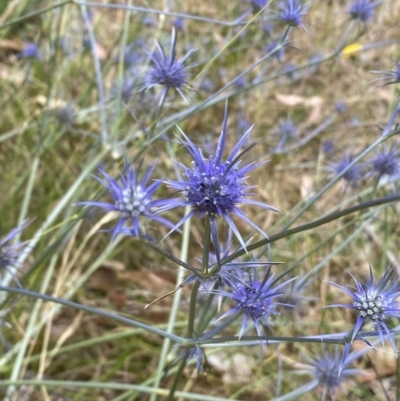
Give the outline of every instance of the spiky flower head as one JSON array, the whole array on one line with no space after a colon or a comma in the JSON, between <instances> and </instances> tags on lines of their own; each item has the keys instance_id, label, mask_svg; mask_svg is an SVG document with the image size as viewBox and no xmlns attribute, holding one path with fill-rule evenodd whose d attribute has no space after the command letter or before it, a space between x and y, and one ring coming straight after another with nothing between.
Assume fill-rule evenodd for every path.
<instances>
[{"instance_id":1,"label":"spiky flower head","mask_svg":"<svg viewBox=\"0 0 400 401\"><path fill-rule=\"evenodd\" d=\"M273 57L280 61L283 61L285 54L285 50L284 45L278 48L279 44L277 41L273 41L271 42L270 42L266 49L266 53L272 53L272 57Z\"/></svg>"},{"instance_id":2,"label":"spiky flower head","mask_svg":"<svg viewBox=\"0 0 400 401\"><path fill-rule=\"evenodd\" d=\"M370 165L372 169L371 174L376 176L379 178L386 177L391 180L399 178L400 174L400 151L398 147L393 143L390 148L384 146L380 152L375 152L375 156L373 158L370 162Z\"/></svg>"},{"instance_id":3,"label":"spiky flower head","mask_svg":"<svg viewBox=\"0 0 400 401\"><path fill-rule=\"evenodd\" d=\"M239 151L247 140L250 133L251 128L244 134L225 161L223 161L223 156L227 134L227 121L228 113L226 104L222 131L220 136L215 155L208 158L204 157L201 150L181 131L184 140L182 143L193 158L191 168L179 163L185 178L181 181L165 181L169 186L183 194L183 198L163 199L164 205L159 211L163 211L178 207L191 206L192 210L177 223L175 228L180 227L186 220L195 215L202 217L206 215L210 218L212 238L215 246L218 244L216 221L217 217L223 217L244 248L245 244L231 216L234 215L243 220L265 236L263 232L256 224L252 222L238 206L245 204L256 205L277 212L278 210L267 204L246 198L254 194L250 191L253 187L246 185L247 174L264 163L253 163L240 167L241 158L253 145L248 146L244 151Z\"/></svg>"},{"instance_id":4,"label":"spiky flower head","mask_svg":"<svg viewBox=\"0 0 400 401\"><path fill-rule=\"evenodd\" d=\"M393 70L384 70L372 71L372 73L380 74L384 75L383 76L372 81L372 82L383 81L382 87L383 86L389 85L391 84L400 83L400 61L396 61L396 68Z\"/></svg>"},{"instance_id":5,"label":"spiky flower head","mask_svg":"<svg viewBox=\"0 0 400 401\"><path fill-rule=\"evenodd\" d=\"M338 304L330 305L330 307L341 307L353 309L357 312L357 319L351 337L351 343L356 337L366 322L370 321L374 324L383 345L386 337L390 340L393 350L397 352L393 336L385 321L391 317L400 317L400 305L398 298L400 295L400 281L396 274L396 269L388 267L380 281L378 283L373 274L371 266L370 267L366 283L361 282L352 276L356 286L350 288L329 282L343 291L352 298L352 303L346 304Z\"/></svg>"},{"instance_id":6,"label":"spiky flower head","mask_svg":"<svg viewBox=\"0 0 400 401\"><path fill-rule=\"evenodd\" d=\"M224 296L233 300L236 302L236 306L225 313L220 319L238 313L243 314L243 319L239 336L242 336L247 324L248 320L253 320L258 336L262 336L261 327L266 325L271 326L271 316L279 314L275 307L283 304L276 299L283 293L282 288L294 279L290 279L278 284L276 284L279 279L271 272L271 264L265 263L252 266L241 274L241 280L236 280L231 282L231 292L220 290L214 290L213 293ZM260 265L267 266L261 281L259 275L257 269ZM288 304L284 306L293 306Z\"/></svg>"},{"instance_id":7,"label":"spiky flower head","mask_svg":"<svg viewBox=\"0 0 400 401\"><path fill-rule=\"evenodd\" d=\"M317 379L318 383L323 389L322 400L325 400L328 392L329 392L332 400L336 399L335 396L337 389L341 389L343 383L347 377L357 375L362 371L359 369L348 368L354 358L352 354L346 357L341 368L341 361L342 357L340 354L338 347L336 347L334 352L330 352L324 348L323 353L312 358L307 356L306 357L308 364L304 370L298 371L298 373L308 373L312 375Z\"/></svg>"},{"instance_id":8,"label":"spiky flower head","mask_svg":"<svg viewBox=\"0 0 400 401\"><path fill-rule=\"evenodd\" d=\"M348 170L344 174L342 178L346 181L346 183L352 186L356 184L362 177L362 169L360 164L355 164ZM337 162L329 163L330 169L335 175L339 175L344 170L353 162L353 154L344 154L342 159L338 160Z\"/></svg>"},{"instance_id":9,"label":"spiky flower head","mask_svg":"<svg viewBox=\"0 0 400 401\"><path fill-rule=\"evenodd\" d=\"M253 13L257 13L264 8L267 4L267 0L250 0L251 5L252 7Z\"/></svg>"},{"instance_id":10,"label":"spiky flower head","mask_svg":"<svg viewBox=\"0 0 400 401\"><path fill-rule=\"evenodd\" d=\"M149 54L152 64L149 72L146 78L146 89L150 88L156 85L162 85L164 88L162 94L162 98L164 98L170 88L174 88L187 103L188 102L182 90L187 86L189 77L188 70L194 66L192 65L184 66L186 60L196 51L192 49L182 58L178 60L176 58L176 42L177 38L175 29L173 27L171 37L171 44L169 56L167 57L162 46L156 41L156 54Z\"/></svg>"},{"instance_id":11,"label":"spiky flower head","mask_svg":"<svg viewBox=\"0 0 400 401\"><path fill-rule=\"evenodd\" d=\"M348 11L352 19L360 21L365 23L366 22L371 19L373 15L374 9L378 3L376 2L372 2L369 0L355 0L351 5Z\"/></svg>"},{"instance_id":12,"label":"spiky flower head","mask_svg":"<svg viewBox=\"0 0 400 401\"><path fill-rule=\"evenodd\" d=\"M106 180L95 176L94 178L102 184L108 191L114 202L113 204L104 202L94 201L89 201L79 202L78 205L84 205L98 207L110 212L117 212L119 215L119 220L113 231L111 241L115 239L116 235L120 233L129 234L138 237L141 233L139 219L140 217L155 220L170 227L174 225L156 213L157 201L152 200L153 195L162 182L155 182L147 186L149 180L156 164L151 165L144 175L141 181L139 180L132 166L125 159L125 170L120 179L121 183L119 183L113 178L100 168L99 171ZM128 228L124 228L125 222L131 222L132 226Z\"/></svg>"},{"instance_id":13,"label":"spiky flower head","mask_svg":"<svg viewBox=\"0 0 400 401\"><path fill-rule=\"evenodd\" d=\"M21 286L19 282L14 273L14 272L19 266L19 258L21 254L23 248L26 244L26 242L15 241L16 236L31 222L27 220L21 224L13 229L4 237L0 239L0 275L2 274L3 270L7 271L13 278L18 285Z\"/></svg>"},{"instance_id":14,"label":"spiky flower head","mask_svg":"<svg viewBox=\"0 0 400 401\"><path fill-rule=\"evenodd\" d=\"M23 50L17 56L17 58L28 58L40 60L41 58L41 54L38 46L34 43L26 43L24 46Z\"/></svg>"},{"instance_id":15,"label":"spiky flower head","mask_svg":"<svg viewBox=\"0 0 400 401\"><path fill-rule=\"evenodd\" d=\"M284 0L279 3L279 7L280 11L278 13L278 18L289 26L294 27L298 27L302 25L302 20L303 16L307 14L308 6L300 4L300 0Z\"/></svg>"},{"instance_id":16,"label":"spiky flower head","mask_svg":"<svg viewBox=\"0 0 400 401\"><path fill-rule=\"evenodd\" d=\"M279 143L276 149L276 151L280 151L286 143L287 141L291 139L295 139L297 136L297 128L296 126L290 118L290 117L285 118L287 119L283 119L279 120L278 125L277 132L276 132L280 139Z\"/></svg>"}]
</instances>

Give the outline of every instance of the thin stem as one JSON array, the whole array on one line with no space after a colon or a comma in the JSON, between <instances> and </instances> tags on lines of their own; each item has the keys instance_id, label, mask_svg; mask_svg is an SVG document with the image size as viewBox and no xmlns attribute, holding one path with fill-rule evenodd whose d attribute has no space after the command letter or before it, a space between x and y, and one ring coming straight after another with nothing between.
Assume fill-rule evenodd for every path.
<instances>
[{"instance_id":1,"label":"thin stem","mask_svg":"<svg viewBox=\"0 0 400 401\"><path fill-rule=\"evenodd\" d=\"M98 90L100 107L101 123L102 125L101 138L103 145L108 144L108 134L106 116L104 97L103 79L101 69L100 61L98 55L97 45L92 25L85 5L81 5L81 9L83 18L85 23L89 38L95 71Z\"/></svg>"},{"instance_id":2,"label":"thin stem","mask_svg":"<svg viewBox=\"0 0 400 401\"><path fill-rule=\"evenodd\" d=\"M19 288L4 286L0 286L0 291L8 292L39 299L50 302L56 303L68 307L106 317L134 327L138 327L162 337L167 338L180 344L184 345L188 342L183 338L146 324L116 314L73 302L68 300L34 292Z\"/></svg>"},{"instance_id":3,"label":"thin stem","mask_svg":"<svg viewBox=\"0 0 400 401\"><path fill-rule=\"evenodd\" d=\"M155 378L153 383L153 387L158 387L162 377L165 366L168 353L172 341L167 336L164 340L160 355L160 357ZM172 304L167 327L167 332L172 333L174 329L177 315L181 299L181 290L175 292ZM184 228L181 251L180 259L184 262L186 262L188 257L188 251L189 247L191 219L189 219L184 223ZM176 283L177 288L182 281L183 281L185 273L185 268L180 267L177 274ZM154 393L150 396L150 401L154 401L156 398L156 394ZM189 213L189 207L187 207L184 214Z\"/></svg>"},{"instance_id":4,"label":"thin stem","mask_svg":"<svg viewBox=\"0 0 400 401\"><path fill-rule=\"evenodd\" d=\"M380 198L357 205L339 212L333 213L327 216L309 223L299 226L289 230L283 230L277 234L270 236L269 239L263 239L247 246L247 252L250 252L261 247L292 235L298 233L312 229L338 219L347 215L367 208L381 205L393 202L400 201L400 195L392 195L384 198ZM240 249L221 261L221 265L225 265L246 254L246 250Z\"/></svg>"}]
</instances>

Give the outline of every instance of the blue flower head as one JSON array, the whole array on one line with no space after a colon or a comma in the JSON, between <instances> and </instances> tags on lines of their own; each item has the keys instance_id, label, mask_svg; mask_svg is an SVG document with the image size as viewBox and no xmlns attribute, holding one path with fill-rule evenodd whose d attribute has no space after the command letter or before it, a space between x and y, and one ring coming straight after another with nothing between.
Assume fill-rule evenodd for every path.
<instances>
[{"instance_id":1,"label":"blue flower head","mask_svg":"<svg viewBox=\"0 0 400 401\"><path fill-rule=\"evenodd\" d=\"M221 319L239 312L243 314L243 319L239 337L242 336L249 319L253 321L258 335L262 336L261 326L271 326L271 316L279 314L275 307L283 304L276 299L283 293L282 288L294 279L290 279L276 285L277 280L271 270L271 265L266 262L262 264L267 266L263 279L259 280L256 267L255 265L242 274L242 280L236 281L231 281L232 288L230 292L219 290L212 291L213 293L227 297L235 301L237 305L224 314Z\"/></svg>"},{"instance_id":2,"label":"blue flower head","mask_svg":"<svg viewBox=\"0 0 400 401\"><path fill-rule=\"evenodd\" d=\"M390 85L391 84L400 83L400 61L396 61L396 68L393 70L386 70L371 71L374 73L383 75L383 76L372 81L372 82L383 81L382 86Z\"/></svg>"},{"instance_id":3,"label":"blue flower head","mask_svg":"<svg viewBox=\"0 0 400 401\"><path fill-rule=\"evenodd\" d=\"M398 298L400 295L400 281L396 274L396 269L388 267L383 276L379 282L375 281L371 266L367 280L365 284L352 276L357 287L348 288L332 282L329 282L343 291L352 298L352 303L346 304L338 304L330 305L330 307L343 307L352 309L357 312L357 319L351 337L350 345L354 340L366 322L370 321L374 323L376 329L383 345L386 337L390 340L393 349L397 354L397 351L393 336L385 321L391 317L400 317L400 305ZM349 346L347 346L345 353L348 352Z\"/></svg>"},{"instance_id":4,"label":"blue flower head","mask_svg":"<svg viewBox=\"0 0 400 401\"><path fill-rule=\"evenodd\" d=\"M152 196L161 184L161 182L155 182L146 187L154 168L154 164L149 168L140 182L132 166L125 160L125 173L120 176L121 184L101 169L98 169L105 179L95 177L109 192L114 202L113 204L104 202L92 201L79 202L78 205L85 205L99 207L109 212L115 212L119 213L119 220L113 231L111 242L115 239L116 235L120 233L133 235L139 237L141 232L140 228L139 219L142 216L148 219L155 220L170 227L174 225L156 213L157 201L152 201ZM129 221L133 224L128 228L124 228L125 223Z\"/></svg>"},{"instance_id":5,"label":"blue flower head","mask_svg":"<svg viewBox=\"0 0 400 401\"><path fill-rule=\"evenodd\" d=\"M254 14L258 13L261 10L267 5L267 0L250 0L250 1L252 8Z\"/></svg>"},{"instance_id":6,"label":"blue flower head","mask_svg":"<svg viewBox=\"0 0 400 401\"><path fill-rule=\"evenodd\" d=\"M277 133L280 139L280 141L276 149L276 151L280 151L286 143L288 140L297 138L297 127L289 117L287 117L287 118L278 122L278 126Z\"/></svg>"},{"instance_id":7,"label":"blue flower head","mask_svg":"<svg viewBox=\"0 0 400 401\"><path fill-rule=\"evenodd\" d=\"M34 43L26 43L21 53L17 54L17 58L28 58L40 60L41 58L41 54L38 46Z\"/></svg>"},{"instance_id":8,"label":"blue flower head","mask_svg":"<svg viewBox=\"0 0 400 401\"><path fill-rule=\"evenodd\" d=\"M14 273L14 269L18 269L19 265L19 258L21 255L22 248L25 246L26 242L14 241L16 236L31 222L27 220L21 224L13 229L4 237L0 239L0 276L5 269L13 278L16 283L21 287L20 283Z\"/></svg>"},{"instance_id":9,"label":"blue flower head","mask_svg":"<svg viewBox=\"0 0 400 401\"><path fill-rule=\"evenodd\" d=\"M350 168L342 177L345 181L345 182L351 186L355 185L362 177L362 170L360 164L356 164ZM339 174L353 162L353 155L349 154L344 155L342 159L334 163L329 163L331 171L336 175Z\"/></svg>"},{"instance_id":10,"label":"blue flower head","mask_svg":"<svg viewBox=\"0 0 400 401\"><path fill-rule=\"evenodd\" d=\"M372 2L369 0L355 0L351 5L348 11L352 19L360 21L365 23L366 22L372 18L374 10L377 4L377 2Z\"/></svg>"},{"instance_id":11,"label":"blue flower head","mask_svg":"<svg viewBox=\"0 0 400 401\"><path fill-rule=\"evenodd\" d=\"M280 11L278 12L278 16L279 20L285 23L289 26L294 27L298 27L302 25L302 20L303 16L307 14L308 6L306 5L301 5L299 0L285 0L280 2L279 7Z\"/></svg>"},{"instance_id":12,"label":"blue flower head","mask_svg":"<svg viewBox=\"0 0 400 401\"><path fill-rule=\"evenodd\" d=\"M223 217L244 248L245 244L231 216L235 215L249 224L265 236L262 230L246 216L244 212L238 207L242 204L249 204L259 206L277 212L278 210L269 205L246 198L254 194L250 191L253 187L246 184L247 174L264 163L253 163L240 167L241 158L253 145L240 152L240 150L248 138L251 128L244 134L225 161L222 160L227 136L227 105L226 103L222 132L220 136L215 155L208 158L204 157L201 150L182 132L184 139L183 144L193 159L191 168L179 163L185 179L181 181L165 181L169 186L183 194L183 198L165 199L160 211L168 210L177 207L191 206L192 210L177 223L175 228L180 227L186 220L195 215L201 217L208 215L210 219L212 237L215 247L218 243L216 221L217 217Z\"/></svg>"},{"instance_id":13,"label":"blue flower head","mask_svg":"<svg viewBox=\"0 0 400 401\"><path fill-rule=\"evenodd\" d=\"M146 89L150 88L156 85L162 85L164 88L162 94L162 98L164 98L170 88L174 88L184 100L187 104L188 102L182 90L187 86L190 74L186 71L194 66L192 65L184 66L186 61L195 51L193 49L186 53L184 57L178 60L176 58L176 31L173 27L171 38L171 47L169 56L167 57L162 46L156 41L157 52L154 54L149 54L152 64L149 72L146 78Z\"/></svg>"},{"instance_id":14,"label":"blue flower head","mask_svg":"<svg viewBox=\"0 0 400 401\"><path fill-rule=\"evenodd\" d=\"M386 177L391 180L399 178L400 174L400 151L398 147L393 143L390 148L383 146L382 151L376 152L374 158L370 161L370 165L372 169L371 174L376 176L379 178Z\"/></svg>"},{"instance_id":15,"label":"blue flower head","mask_svg":"<svg viewBox=\"0 0 400 401\"><path fill-rule=\"evenodd\" d=\"M274 41L270 42L266 49L266 52L267 54L272 52L275 51L272 55L272 57L273 57L280 61L283 61L285 54L285 50L284 46L283 46L278 49L277 50L278 46L279 43L277 41Z\"/></svg>"},{"instance_id":16,"label":"blue flower head","mask_svg":"<svg viewBox=\"0 0 400 401\"><path fill-rule=\"evenodd\" d=\"M325 400L328 392L330 393L332 399L334 400L336 391L339 387L341 389L346 377L357 375L362 371L359 369L354 369L347 367L354 358L352 356L348 356L343 362L342 369L340 368L342 356L340 355L338 347L336 347L334 352L329 352L324 348L322 355L316 355L314 359L307 356L308 364L307 368L297 373L310 373L318 380L318 384L323 388L322 400Z\"/></svg>"}]
</instances>

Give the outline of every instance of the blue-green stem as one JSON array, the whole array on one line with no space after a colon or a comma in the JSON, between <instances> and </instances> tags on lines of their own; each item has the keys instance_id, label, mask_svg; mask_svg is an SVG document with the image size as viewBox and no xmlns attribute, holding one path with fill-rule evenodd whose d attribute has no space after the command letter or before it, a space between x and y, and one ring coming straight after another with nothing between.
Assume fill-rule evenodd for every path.
<instances>
[{"instance_id":1,"label":"blue-green stem","mask_svg":"<svg viewBox=\"0 0 400 401\"><path fill-rule=\"evenodd\" d=\"M85 5L81 5L82 14L87 30L90 43L94 66L99 97L100 110L101 124L102 128L101 133L101 140L104 147L108 144L108 133L105 107L104 94L103 80L100 62L98 55L97 45L91 21L90 20L87 9Z\"/></svg>"},{"instance_id":2,"label":"blue-green stem","mask_svg":"<svg viewBox=\"0 0 400 401\"><path fill-rule=\"evenodd\" d=\"M68 300L30 291L20 288L4 286L0 286L0 291L3 291L30 297L58 304L75 309L94 314L108 318L131 326L140 328L152 333L171 340L183 345L184 345L188 342L183 338L152 326L109 312L73 302Z\"/></svg>"},{"instance_id":3,"label":"blue-green stem","mask_svg":"<svg viewBox=\"0 0 400 401\"><path fill-rule=\"evenodd\" d=\"M155 378L153 384L154 387L158 387L163 374L169 349L171 344L171 338L166 337L161 350L160 357ZM167 331L168 333L172 333L175 323L180 303L181 297L181 291L177 291L174 295L168 322ZM181 253L180 259L185 263L187 261L189 245L191 218L184 223ZM183 281L186 270L179 266L176 282L176 287ZM156 394L154 393L150 396L150 401L154 401L156 398ZM187 207L185 210L185 214L189 213L190 209Z\"/></svg>"}]
</instances>

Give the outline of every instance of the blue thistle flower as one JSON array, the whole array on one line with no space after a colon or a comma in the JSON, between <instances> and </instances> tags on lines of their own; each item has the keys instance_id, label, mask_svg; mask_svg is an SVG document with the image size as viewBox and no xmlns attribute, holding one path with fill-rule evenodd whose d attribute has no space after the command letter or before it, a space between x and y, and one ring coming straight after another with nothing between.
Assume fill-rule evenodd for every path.
<instances>
[{"instance_id":1,"label":"blue thistle flower","mask_svg":"<svg viewBox=\"0 0 400 401\"><path fill-rule=\"evenodd\" d=\"M155 182L147 187L146 186L154 169L155 164L151 165L144 175L140 182L132 166L131 167L125 159L125 174L120 175L121 185L113 178L101 169L99 170L106 180L95 176L94 178L102 184L108 191L114 201L114 204L104 202L92 201L79 202L78 205L84 205L98 207L110 212L119 212L119 220L113 231L111 241L115 239L116 235L120 233L127 234L138 237L140 236L140 229L139 218L142 216L157 221L170 227L174 225L156 213L157 201L152 201L152 196L161 184L161 182ZM124 228L126 221L131 221L133 227Z\"/></svg>"},{"instance_id":2,"label":"blue thistle flower","mask_svg":"<svg viewBox=\"0 0 400 401\"><path fill-rule=\"evenodd\" d=\"M374 9L378 3L376 2L372 2L369 0L355 0L351 5L348 11L352 19L360 21L365 23L366 22L371 19L373 15Z\"/></svg>"},{"instance_id":3,"label":"blue thistle flower","mask_svg":"<svg viewBox=\"0 0 400 401\"><path fill-rule=\"evenodd\" d=\"M273 57L280 61L283 61L285 53L285 49L284 46L282 46L276 51L272 54L272 58ZM266 51L267 54L274 51L276 49L277 49L279 43L277 41L273 41L267 46Z\"/></svg>"},{"instance_id":4,"label":"blue thistle flower","mask_svg":"<svg viewBox=\"0 0 400 401\"><path fill-rule=\"evenodd\" d=\"M400 302L397 300L400 295L400 282L399 278L395 277L396 269L388 267L380 281L376 282L370 265L369 275L365 284L352 276L353 280L355 281L356 287L349 288L330 282L330 283L343 291L351 297L354 302L347 304L337 304L329 305L329 307L340 307L349 308L357 311L357 319L351 335L350 343L346 343L345 356L348 351L350 346L366 322L371 321L373 322L383 345L386 337L386 335L391 343L393 349L397 354L397 351L393 336L385 321L391 317L400 317Z\"/></svg>"},{"instance_id":5,"label":"blue thistle flower","mask_svg":"<svg viewBox=\"0 0 400 401\"><path fill-rule=\"evenodd\" d=\"M123 49L122 54L118 54L114 59L114 63L119 63L120 59L123 58L123 64L125 69L130 69L135 66L138 62L142 60L143 55L140 54L136 49L137 46L141 44L139 40L138 42L130 44Z\"/></svg>"},{"instance_id":6,"label":"blue thistle flower","mask_svg":"<svg viewBox=\"0 0 400 401\"><path fill-rule=\"evenodd\" d=\"M362 177L362 170L360 164L356 164L348 170L342 177L350 186L354 186ZM345 154L342 159L338 161L333 163L329 163L331 171L336 175L340 174L340 173L352 163L353 159L353 154Z\"/></svg>"},{"instance_id":7,"label":"blue thistle flower","mask_svg":"<svg viewBox=\"0 0 400 401\"><path fill-rule=\"evenodd\" d=\"M345 102L343 101L337 101L339 102L335 102L334 106L336 111L339 113L343 114L344 113L347 111L347 107Z\"/></svg>"},{"instance_id":8,"label":"blue thistle flower","mask_svg":"<svg viewBox=\"0 0 400 401\"><path fill-rule=\"evenodd\" d=\"M183 31L184 27L184 19L181 17L177 17L173 22L173 26L178 30L179 30Z\"/></svg>"},{"instance_id":9,"label":"blue thistle flower","mask_svg":"<svg viewBox=\"0 0 400 401\"><path fill-rule=\"evenodd\" d=\"M348 376L354 376L359 374L362 371L359 369L345 368L351 363L354 358L352 356L348 356L343 362L342 369L341 368L341 356L337 346L334 353L329 352L324 348L322 355L318 355L314 358L306 357L309 363L306 369L296 372L299 373L308 373L313 375L317 380L319 385L323 387L322 400L325 400L328 392L330 393L332 399L335 399L335 395L337 388L342 389L342 384Z\"/></svg>"},{"instance_id":10,"label":"blue thistle flower","mask_svg":"<svg viewBox=\"0 0 400 401\"><path fill-rule=\"evenodd\" d=\"M68 105L61 107L57 108L56 110L56 114L55 114L58 121L62 124L69 126L73 124L75 118L75 114L74 109L72 105L68 104Z\"/></svg>"},{"instance_id":11,"label":"blue thistle flower","mask_svg":"<svg viewBox=\"0 0 400 401\"><path fill-rule=\"evenodd\" d=\"M294 279L290 279L276 286L277 280L271 270L271 265L266 262L262 264L267 266L265 274L261 282L258 278L256 266L252 266L247 272L243 272L241 279L239 282L233 280L229 283L232 285L232 292L220 290L214 290L210 292L224 296L233 300L236 302L236 306L228 311L217 320L219 320L239 312L244 315L239 336L242 336L249 319L253 321L258 335L261 336L262 334L260 326L271 326L271 316L280 314L276 309L276 305L284 305L275 298L283 294L282 288ZM293 306L286 304L284 306Z\"/></svg>"},{"instance_id":12,"label":"blue thistle flower","mask_svg":"<svg viewBox=\"0 0 400 401\"><path fill-rule=\"evenodd\" d=\"M165 211L177 207L191 206L192 210L175 225L174 229L178 228L188 219L197 214L200 218L207 215L210 220L212 237L214 246L218 246L216 218L223 217L245 250L246 246L234 222L230 216L235 215L249 224L263 235L266 235L256 224L252 222L238 206L242 204L248 204L262 207L275 212L280 211L270 205L246 198L254 193L250 192L253 187L246 185L246 179L249 172L265 163L252 163L239 168L240 159L254 144L239 152L250 134L251 128L244 134L225 161L222 160L227 134L227 125L228 109L226 104L222 131L217 147L216 153L214 157L205 158L199 148L181 131L185 141L181 142L193 158L192 167L189 168L179 163L185 177L184 181L165 181L170 187L185 194L182 198L165 199L160 211Z\"/></svg>"},{"instance_id":13,"label":"blue thistle flower","mask_svg":"<svg viewBox=\"0 0 400 401\"><path fill-rule=\"evenodd\" d=\"M400 83L400 61L396 61L396 68L393 70L384 70L372 71L372 73L381 74L385 76L376 79L371 82L383 81L387 81L382 84L382 86L386 86L391 84Z\"/></svg>"},{"instance_id":14,"label":"blue thistle flower","mask_svg":"<svg viewBox=\"0 0 400 401\"><path fill-rule=\"evenodd\" d=\"M399 148L393 143L389 149L384 146L381 152L375 152L375 157L370 161L370 165L372 169L371 175L378 176L379 181L382 177L386 177L390 180L399 178L400 174L400 166L399 162L400 152Z\"/></svg>"},{"instance_id":15,"label":"blue thistle flower","mask_svg":"<svg viewBox=\"0 0 400 401\"><path fill-rule=\"evenodd\" d=\"M0 275L3 270L6 270L12 277L17 284L21 287L21 285L18 280L13 271L14 270L19 268L19 258L21 254L22 248L25 246L26 242L22 242L18 241L14 242L15 237L31 222L27 220L21 224L13 229L4 237L0 239Z\"/></svg>"},{"instance_id":16,"label":"blue thistle flower","mask_svg":"<svg viewBox=\"0 0 400 401\"><path fill-rule=\"evenodd\" d=\"M329 140L324 141L322 145L322 151L326 154L332 154L334 152L335 148L334 144L332 140L328 139Z\"/></svg>"},{"instance_id":17,"label":"blue thistle flower","mask_svg":"<svg viewBox=\"0 0 400 401\"><path fill-rule=\"evenodd\" d=\"M297 136L297 127L289 117L287 117L287 118L278 122L278 126L277 133L280 139L280 141L276 149L276 151L281 151L286 142L291 139L295 139Z\"/></svg>"},{"instance_id":18,"label":"blue thistle flower","mask_svg":"<svg viewBox=\"0 0 400 401\"><path fill-rule=\"evenodd\" d=\"M41 54L38 46L34 43L26 43L24 46L23 50L18 55L17 53L17 58L28 58L40 60L41 58Z\"/></svg>"},{"instance_id":19,"label":"blue thistle flower","mask_svg":"<svg viewBox=\"0 0 400 401\"><path fill-rule=\"evenodd\" d=\"M285 23L289 26L294 27L298 27L302 25L302 20L303 16L307 14L308 6L306 5L301 5L299 0L283 0L279 5L280 10L278 13L279 20Z\"/></svg>"},{"instance_id":20,"label":"blue thistle flower","mask_svg":"<svg viewBox=\"0 0 400 401\"><path fill-rule=\"evenodd\" d=\"M252 8L254 14L258 13L261 10L267 5L267 0L250 0L250 1Z\"/></svg>"},{"instance_id":21,"label":"blue thistle flower","mask_svg":"<svg viewBox=\"0 0 400 401\"><path fill-rule=\"evenodd\" d=\"M170 369L177 365L181 360L185 359L187 364L191 359L196 359L196 367L197 375L203 370L210 370L210 366L207 359L204 349L198 346L195 346L190 348L185 348L179 355L176 360L171 363L165 370L164 375L166 375Z\"/></svg>"},{"instance_id":22,"label":"blue thistle flower","mask_svg":"<svg viewBox=\"0 0 400 401\"><path fill-rule=\"evenodd\" d=\"M172 28L170 53L168 57L165 54L163 47L157 42L156 43L158 54L149 54L152 64L150 71L146 78L146 89L150 88L156 85L160 85L164 86L161 98L164 99L168 92L169 88L174 88L187 104L188 102L182 90L187 86L190 74L186 71L194 66L194 65L185 66L184 64L188 58L192 56L195 50L191 49L184 57L179 60L176 59L176 41L177 37L175 28Z\"/></svg>"}]
</instances>

